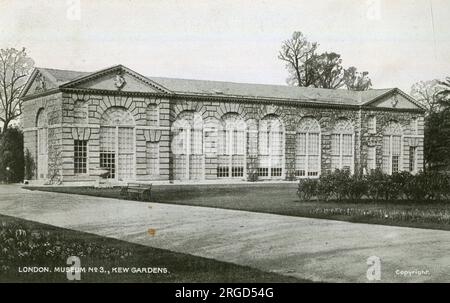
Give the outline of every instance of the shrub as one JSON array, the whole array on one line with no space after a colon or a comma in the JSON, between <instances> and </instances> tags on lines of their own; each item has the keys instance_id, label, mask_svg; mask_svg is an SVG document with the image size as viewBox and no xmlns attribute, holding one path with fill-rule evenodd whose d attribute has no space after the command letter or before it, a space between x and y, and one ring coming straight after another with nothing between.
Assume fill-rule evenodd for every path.
<instances>
[{"instance_id":1,"label":"shrub","mask_svg":"<svg viewBox=\"0 0 450 303\"><path fill-rule=\"evenodd\" d=\"M449 191L449 187L450 183L447 175L436 171L426 171L428 172L421 173L418 177L422 185L427 192L425 199L428 200L435 200L439 201L443 199L448 197Z\"/></svg>"},{"instance_id":2,"label":"shrub","mask_svg":"<svg viewBox=\"0 0 450 303\"><path fill-rule=\"evenodd\" d=\"M367 178L368 187L367 192L368 197L374 201L378 201L382 199L388 201L391 195L390 177L382 172L381 170L377 169L369 174L366 178Z\"/></svg>"},{"instance_id":3,"label":"shrub","mask_svg":"<svg viewBox=\"0 0 450 303\"><path fill-rule=\"evenodd\" d=\"M321 175L317 186L317 195L318 199L325 201L327 201L335 197L335 188L336 190L335 178L333 174L324 174L326 175Z\"/></svg>"},{"instance_id":4,"label":"shrub","mask_svg":"<svg viewBox=\"0 0 450 303\"><path fill-rule=\"evenodd\" d=\"M402 171L404 172L399 172L393 173L391 177L389 178L391 179L390 190L391 199L399 198L400 199L410 199L411 195L409 191L411 190L411 187L414 183L414 177L410 172Z\"/></svg>"},{"instance_id":5,"label":"shrub","mask_svg":"<svg viewBox=\"0 0 450 303\"><path fill-rule=\"evenodd\" d=\"M368 184L367 179L363 177L358 175L354 175L349 178L346 190L347 190L347 196L350 200L355 201L361 200L364 195L367 195L368 188Z\"/></svg>"},{"instance_id":6,"label":"shrub","mask_svg":"<svg viewBox=\"0 0 450 303\"><path fill-rule=\"evenodd\" d=\"M332 187L336 198L339 201L341 201L348 197L348 193L351 186L351 180L350 171L346 170L334 170L336 171L330 174L330 178L334 184Z\"/></svg>"},{"instance_id":7,"label":"shrub","mask_svg":"<svg viewBox=\"0 0 450 303\"><path fill-rule=\"evenodd\" d=\"M433 171L421 172L416 175L406 172L398 172L391 175L387 175L378 169L365 176L359 174L351 175L349 171L341 170L337 170L332 173L321 175L319 179L306 179L299 181L297 193L301 200L309 200L313 197L323 201L334 199L341 201L345 200L360 201L365 196L374 201L390 201L398 199L405 199L419 201L438 201L450 198L450 176L444 173Z\"/></svg>"},{"instance_id":8,"label":"shrub","mask_svg":"<svg viewBox=\"0 0 450 303\"><path fill-rule=\"evenodd\" d=\"M299 181L297 193L301 201L310 201L312 198L317 196L317 193L319 181L316 179L302 179Z\"/></svg>"}]
</instances>

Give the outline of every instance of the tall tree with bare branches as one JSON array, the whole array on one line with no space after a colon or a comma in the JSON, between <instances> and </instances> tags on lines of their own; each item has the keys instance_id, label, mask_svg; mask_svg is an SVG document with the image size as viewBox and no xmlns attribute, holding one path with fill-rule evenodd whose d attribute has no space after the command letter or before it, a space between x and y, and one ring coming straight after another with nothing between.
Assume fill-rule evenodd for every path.
<instances>
[{"instance_id":1,"label":"tall tree with bare branches","mask_svg":"<svg viewBox=\"0 0 450 303\"><path fill-rule=\"evenodd\" d=\"M441 111L443 106L441 103L440 93L443 89L441 85L441 81L436 79L428 81L420 81L414 84L411 88L410 95L418 101L426 110L426 114L429 115Z\"/></svg>"},{"instance_id":2,"label":"tall tree with bare branches","mask_svg":"<svg viewBox=\"0 0 450 303\"><path fill-rule=\"evenodd\" d=\"M318 46L317 42L309 42L303 33L297 31L293 33L291 38L283 42L278 58L286 63L286 67L289 73L288 84L295 86L299 86L303 87L314 86L316 82L316 74L313 66L315 59L315 52Z\"/></svg>"},{"instance_id":3,"label":"tall tree with bare branches","mask_svg":"<svg viewBox=\"0 0 450 303\"><path fill-rule=\"evenodd\" d=\"M21 115L22 111L22 101L18 98L21 92L34 65L34 61L29 57L27 55L25 48L19 51L14 48L8 48L6 49L0 49L0 120L3 124L3 131L6 131L10 123Z\"/></svg>"}]
</instances>

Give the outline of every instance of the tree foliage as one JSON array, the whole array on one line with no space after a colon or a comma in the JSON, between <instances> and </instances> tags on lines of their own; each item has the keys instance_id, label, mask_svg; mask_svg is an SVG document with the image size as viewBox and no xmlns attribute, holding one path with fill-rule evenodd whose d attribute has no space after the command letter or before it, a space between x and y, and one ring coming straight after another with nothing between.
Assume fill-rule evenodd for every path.
<instances>
[{"instance_id":1,"label":"tree foliage","mask_svg":"<svg viewBox=\"0 0 450 303\"><path fill-rule=\"evenodd\" d=\"M430 170L448 170L450 167L450 111L449 109L438 112L429 113L425 120L425 130L424 155L426 168Z\"/></svg>"},{"instance_id":2,"label":"tree foliage","mask_svg":"<svg viewBox=\"0 0 450 303\"><path fill-rule=\"evenodd\" d=\"M411 96L415 98L425 109L425 134L424 151L425 169L433 171L442 171L450 169L450 78L447 78L445 82L436 79L428 81L421 81L414 84L411 89Z\"/></svg>"},{"instance_id":3,"label":"tree foliage","mask_svg":"<svg viewBox=\"0 0 450 303\"><path fill-rule=\"evenodd\" d=\"M342 60L340 55L336 53L332 52L330 53L326 52L322 54L315 57L314 64L314 72L316 75L315 80L316 78L315 86L323 88L336 89L342 87L344 84L344 69L342 66Z\"/></svg>"},{"instance_id":4,"label":"tree foliage","mask_svg":"<svg viewBox=\"0 0 450 303\"><path fill-rule=\"evenodd\" d=\"M362 91L367 90L371 88L372 84L371 80L368 75L370 73L366 72L368 71L358 72L356 67L352 66L351 66L344 71L344 82L347 89L355 91Z\"/></svg>"},{"instance_id":5,"label":"tree foliage","mask_svg":"<svg viewBox=\"0 0 450 303\"><path fill-rule=\"evenodd\" d=\"M446 80L442 81L439 81L440 89L440 90L437 94L439 104L445 108L447 109L450 108L450 77L447 77Z\"/></svg>"},{"instance_id":6,"label":"tree foliage","mask_svg":"<svg viewBox=\"0 0 450 303\"><path fill-rule=\"evenodd\" d=\"M8 128L5 132L1 134L0 141L0 182L22 182L24 175L24 170L23 135L22 131L16 128Z\"/></svg>"},{"instance_id":7,"label":"tree foliage","mask_svg":"<svg viewBox=\"0 0 450 303\"><path fill-rule=\"evenodd\" d=\"M342 64L342 59L340 54L332 52L317 53L318 43L309 41L302 33L297 31L293 33L291 38L283 42L279 53L278 58L286 63L286 67L289 74L287 81L289 85L305 87L311 87L335 89L345 87L350 90L366 90L370 88L372 84L367 72L359 73L355 67L344 68Z\"/></svg>"},{"instance_id":8,"label":"tree foliage","mask_svg":"<svg viewBox=\"0 0 450 303\"><path fill-rule=\"evenodd\" d=\"M5 49L0 49L0 120L3 124L3 131L7 130L10 123L12 121L20 116L22 112L22 103L19 97L20 94L34 65L34 61L29 57L27 55L25 48L19 51L13 48L9 48Z\"/></svg>"}]
</instances>

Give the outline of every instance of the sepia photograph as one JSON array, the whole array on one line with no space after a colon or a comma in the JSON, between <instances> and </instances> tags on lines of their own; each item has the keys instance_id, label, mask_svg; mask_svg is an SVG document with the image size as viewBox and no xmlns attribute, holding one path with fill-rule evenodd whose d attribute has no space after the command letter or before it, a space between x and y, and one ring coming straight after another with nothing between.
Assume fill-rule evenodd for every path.
<instances>
[{"instance_id":1,"label":"sepia photograph","mask_svg":"<svg viewBox=\"0 0 450 303\"><path fill-rule=\"evenodd\" d=\"M0 283L171 283L170 298L204 301L234 299L275 300L281 293L271 284L340 283L450 283L450 39L449 0L127 0L0 0Z\"/></svg>"}]
</instances>

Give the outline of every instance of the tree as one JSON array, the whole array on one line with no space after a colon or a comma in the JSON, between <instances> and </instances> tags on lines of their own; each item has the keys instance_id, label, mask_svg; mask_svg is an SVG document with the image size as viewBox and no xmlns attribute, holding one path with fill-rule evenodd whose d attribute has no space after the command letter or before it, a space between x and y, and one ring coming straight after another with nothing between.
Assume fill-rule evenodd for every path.
<instances>
[{"instance_id":1,"label":"tree","mask_svg":"<svg viewBox=\"0 0 450 303\"><path fill-rule=\"evenodd\" d=\"M344 71L344 83L348 90L357 91L362 91L370 89L372 85L371 79L368 76L369 73L366 71L361 72L363 73L358 72L356 67L352 66L351 66Z\"/></svg>"},{"instance_id":2,"label":"tree","mask_svg":"<svg viewBox=\"0 0 450 303\"><path fill-rule=\"evenodd\" d=\"M24 172L24 164L23 141L23 135L22 131L16 128L10 128L3 132L0 141L0 181L7 182L19 182L23 180Z\"/></svg>"},{"instance_id":3,"label":"tree","mask_svg":"<svg viewBox=\"0 0 450 303\"><path fill-rule=\"evenodd\" d=\"M442 111L429 113L425 120L425 133L424 135L425 139L424 148L425 168L432 170L444 170L450 168L450 110L444 110Z\"/></svg>"},{"instance_id":4,"label":"tree","mask_svg":"<svg viewBox=\"0 0 450 303\"><path fill-rule=\"evenodd\" d=\"M315 81L314 86L320 88L338 89L344 85L344 69L342 66L342 62L341 55L333 52L330 53L326 52L318 56L315 56L313 62L313 68L315 75Z\"/></svg>"},{"instance_id":5,"label":"tree","mask_svg":"<svg viewBox=\"0 0 450 303\"><path fill-rule=\"evenodd\" d=\"M13 48L8 48L6 49L0 49L0 121L3 122L3 131L5 132L8 128L10 122L19 117L22 112L22 102L19 98L19 94L20 94L34 65L34 61L29 57L27 56L25 48L20 51Z\"/></svg>"},{"instance_id":6,"label":"tree","mask_svg":"<svg viewBox=\"0 0 450 303\"><path fill-rule=\"evenodd\" d=\"M438 101L440 105L446 108L450 108L450 77L447 77L446 80L442 81L439 81L440 89L440 90L437 94Z\"/></svg>"},{"instance_id":7,"label":"tree","mask_svg":"<svg viewBox=\"0 0 450 303\"><path fill-rule=\"evenodd\" d=\"M313 68L315 56L315 52L318 46L317 42L309 42L301 32L294 32L291 38L283 42L281 49L278 56L279 59L286 62L286 67L289 73L289 77L287 81L290 85L306 87L310 86L314 86L316 81L315 76L315 72Z\"/></svg>"},{"instance_id":8,"label":"tree","mask_svg":"<svg viewBox=\"0 0 450 303\"><path fill-rule=\"evenodd\" d=\"M431 114L436 113L442 110L442 105L440 93L443 90L441 84L442 82L436 79L428 81L420 81L414 84L411 88L410 95L418 101L426 110L426 114L427 116Z\"/></svg>"},{"instance_id":9,"label":"tree","mask_svg":"<svg viewBox=\"0 0 450 303\"><path fill-rule=\"evenodd\" d=\"M294 32L291 38L283 42L278 58L285 62L289 75L287 82L290 85L305 87L311 87L335 89L345 86L351 90L366 90L370 88L372 84L367 72L358 73L355 67L351 67L347 70L343 68L341 55L334 52L325 52L321 54L316 53L318 46L317 42L309 42L301 32Z\"/></svg>"}]
</instances>

